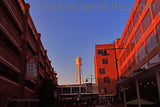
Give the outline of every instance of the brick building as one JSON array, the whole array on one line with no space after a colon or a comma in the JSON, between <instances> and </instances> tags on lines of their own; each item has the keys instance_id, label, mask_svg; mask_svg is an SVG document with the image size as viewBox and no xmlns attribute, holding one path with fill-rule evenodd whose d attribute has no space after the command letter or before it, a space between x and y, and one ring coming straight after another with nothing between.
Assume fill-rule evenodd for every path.
<instances>
[{"instance_id":1,"label":"brick building","mask_svg":"<svg viewBox=\"0 0 160 107\"><path fill-rule=\"evenodd\" d=\"M116 46L119 48L126 48L121 50L117 50L118 64L119 71L121 78L118 85L120 86L124 93L124 103L126 107L127 105L126 101L127 102L129 103L133 101L136 101L138 106L144 105L145 104L141 104L141 100L145 100L154 104L157 104L157 106L160 99L160 74L159 76L160 68L160 0L136 0L135 5L131 13L126 26L120 39L117 39Z\"/></svg>"},{"instance_id":2,"label":"brick building","mask_svg":"<svg viewBox=\"0 0 160 107\"><path fill-rule=\"evenodd\" d=\"M121 79L118 83L118 85L124 93L124 103L135 100L139 106L142 105L140 101L141 99L153 102L157 104L158 99L160 99L160 78L159 74L160 70L160 0L136 0L135 4L132 10L124 30L122 35L121 38L117 39L116 44L115 43L116 48L125 48L123 49L116 49L117 56L118 62L118 67L119 75ZM102 77L96 72L100 73L99 72L99 68L97 68L97 66L101 67L102 63L102 59L103 55L98 57L98 61L97 58L98 51L97 49L97 45L95 49L96 50L95 55L95 66L96 78ZM114 65L110 66L109 65L107 69L112 70ZM111 61L115 60L114 56L111 60ZM107 46L102 49L109 48ZM151 95L147 93L152 92ZM103 83L103 82L98 83L97 81L98 84ZM108 50L107 53L109 52ZM102 86L104 85L99 85ZM133 94L128 94L131 93Z\"/></svg>"},{"instance_id":3,"label":"brick building","mask_svg":"<svg viewBox=\"0 0 160 107\"><path fill-rule=\"evenodd\" d=\"M36 99L36 92L37 88L41 85L41 81L45 78L51 79L56 86L57 84L57 76L56 78L57 73L55 72L47 55L47 51L45 50L41 41L41 37L40 33L38 33L35 27L31 17L29 13L29 4L27 4L22 0L0 0L0 107L21 107L22 101L17 102L12 100L17 99ZM38 72L37 76L35 80L29 80L25 79L27 58L37 58L38 62ZM31 107L35 106L36 101L29 101L25 102L25 107Z\"/></svg>"},{"instance_id":4,"label":"brick building","mask_svg":"<svg viewBox=\"0 0 160 107\"><path fill-rule=\"evenodd\" d=\"M119 64L120 75L125 76L127 76L132 73L136 70L143 66L143 67L147 68L147 66L148 64L154 62L152 61L153 59L151 58L156 58L158 62L159 56L159 48L160 34L159 36L160 28L160 14L159 16L160 6L159 8L160 1L158 0L136 0L135 7L133 9L129 18L126 26L120 39L117 40L117 47L122 47L126 49L118 50L117 49L119 61L118 60ZM144 9L141 7L140 7L143 3L146 7Z\"/></svg>"},{"instance_id":5,"label":"brick building","mask_svg":"<svg viewBox=\"0 0 160 107\"><path fill-rule=\"evenodd\" d=\"M95 57L94 61L95 67L95 79L96 77L95 81L98 85L99 94L99 98L101 103L105 103L107 99L110 100L114 100L114 98L116 94L117 75L116 64L115 55L114 44L105 44L103 45L96 45L95 48Z\"/></svg>"},{"instance_id":6,"label":"brick building","mask_svg":"<svg viewBox=\"0 0 160 107\"><path fill-rule=\"evenodd\" d=\"M80 101L82 105L83 104L88 104L86 105L93 104L95 102L96 104L98 97L98 85L96 84L89 83L85 83L83 84L79 84L63 85L58 85L58 97L59 101L64 102L61 104L67 103L65 104L69 103L71 105L69 106L78 105L76 103Z\"/></svg>"}]
</instances>

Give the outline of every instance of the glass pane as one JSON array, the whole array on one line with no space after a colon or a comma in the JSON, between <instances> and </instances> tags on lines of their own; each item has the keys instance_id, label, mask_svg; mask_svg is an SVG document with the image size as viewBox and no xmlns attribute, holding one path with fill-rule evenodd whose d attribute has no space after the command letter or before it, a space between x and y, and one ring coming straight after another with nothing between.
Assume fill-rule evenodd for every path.
<instances>
[{"instance_id":1,"label":"glass pane","mask_svg":"<svg viewBox=\"0 0 160 107\"><path fill-rule=\"evenodd\" d=\"M148 69L148 63L145 63L145 64L141 66L141 69Z\"/></svg>"},{"instance_id":2,"label":"glass pane","mask_svg":"<svg viewBox=\"0 0 160 107\"><path fill-rule=\"evenodd\" d=\"M149 64L155 63L160 61L159 54L156 55L152 58L149 60Z\"/></svg>"},{"instance_id":3,"label":"glass pane","mask_svg":"<svg viewBox=\"0 0 160 107\"><path fill-rule=\"evenodd\" d=\"M135 57L136 65L138 62L138 58L137 53L135 53Z\"/></svg>"},{"instance_id":4,"label":"glass pane","mask_svg":"<svg viewBox=\"0 0 160 107\"><path fill-rule=\"evenodd\" d=\"M98 49L98 54L103 54L103 49Z\"/></svg>"},{"instance_id":5,"label":"glass pane","mask_svg":"<svg viewBox=\"0 0 160 107\"><path fill-rule=\"evenodd\" d=\"M99 69L99 73L101 74L105 74L105 69Z\"/></svg>"},{"instance_id":6,"label":"glass pane","mask_svg":"<svg viewBox=\"0 0 160 107\"><path fill-rule=\"evenodd\" d=\"M160 23L159 23L156 28L157 29L157 33L159 41L160 43Z\"/></svg>"},{"instance_id":7,"label":"glass pane","mask_svg":"<svg viewBox=\"0 0 160 107\"><path fill-rule=\"evenodd\" d=\"M146 40L146 44L147 52L149 53L156 45L156 38L153 30L152 32L148 37Z\"/></svg>"},{"instance_id":8,"label":"glass pane","mask_svg":"<svg viewBox=\"0 0 160 107\"><path fill-rule=\"evenodd\" d=\"M126 32L125 35L125 44L127 42L128 38L128 32Z\"/></svg>"},{"instance_id":9,"label":"glass pane","mask_svg":"<svg viewBox=\"0 0 160 107\"><path fill-rule=\"evenodd\" d=\"M140 0L139 7L140 12L141 14L144 9L147 3L147 0Z\"/></svg>"},{"instance_id":10,"label":"glass pane","mask_svg":"<svg viewBox=\"0 0 160 107\"><path fill-rule=\"evenodd\" d=\"M129 25L128 30L129 36L130 36L133 30L132 21L131 21Z\"/></svg>"},{"instance_id":11,"label":"glass pane","mask_svg":"<svg viewBox=\"0 0 160 107\"><path fill-rule=\"evenodd\" d=\"M136 36L136 41L138 44L138 42L142 36L142 31L141 26L139 26L135 34Z\"/></svg>"},{"instance_id":12,"label":"glass pane","mask_svg":"<svg viewBox=\"0 0 160 107\"><path fill-rule=\"evenodd\" d=\"M130 53L130 46L129 44L126 48L126 57L127 55L127 58Z\"/></svg>"},{"instance_id":13,"label":"glass pane","mask_svg":"<svg viewBox=\"0 0 160 107\"><path fill-rule=\"evenodd\" d=\"M131 63L133 64L131 64L133 68L136 63L135 54L132 56L132 62Z\"/></svg>"},{"instance_id":14,"label":"glass pane","mask_svg":"<svg viewBox=\"0 0 160 107\"><path fill-rule=\"evenodd\" d=\"M138 50L139 54L139 60L141 61L146 55L144 44L142 44Z\"/></svg>"},{"instance_id":15,"label":"glass pane","mask_svg":"<svg viewBox=\"0 0 160 107\"><path fill-rule=\"evenodd\" d=\"M122 39L121 46L122 49L124 46L124 39Z\"/></svg>"},{"instance_id":16,"label":"glass pane","mask_svg":"<svg viewBox=\"0 0 160 107\"><path fill-rule=\"evenodd\" d=\"M133 36L130 42L131 47L131 51L134 49L135 45L135 40L134 36Z\"/></svg>"},{"instance_id":17,"label":"glass pane","mask_svg":"<svg viewBox=\"0 0 160 107\"><path fill-rule=\"evenodd\" d=\"M152 21L150 13L150 11L148 11L145 16L142 22L144 32L147 30L150 25Z\"/></svg>"},{"instance_id":18,"label":"glass pane","mask_svg":"<svg viewBox=\"0 0 160 107\"><path fill-rule=\"evenodd\" d=\"M108 64L108 59L103 59L103 64Z\"/></svg>"},{"instance_id":19,"label":"glass pane","mask_svg":"<svg viewBox=\"0 0 160 107\"><path fill-rule=\"evenodd\" d=\"M139 18L138 9L136 9L136 10L133 17L133 22L134 26L135 26Z\"/></svg>"},{"instance_id":20,"label":"glass pane","mask_svg":"<svg viewBox=\"0 0 160 107\"><path fill-rule=\"evenodd\" d=\"M152 6L153 16L156 17L160 10L160 0L154 0L151 6Z\"/></svg>"}]
</instances>

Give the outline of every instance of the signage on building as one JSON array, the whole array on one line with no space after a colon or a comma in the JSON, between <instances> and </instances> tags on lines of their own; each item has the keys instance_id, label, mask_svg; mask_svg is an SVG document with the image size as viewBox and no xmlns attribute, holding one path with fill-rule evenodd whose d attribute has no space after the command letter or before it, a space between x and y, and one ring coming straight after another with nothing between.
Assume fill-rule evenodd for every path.
<instances>
[{"instance_id":1,"label":"signage on building","mask_svg":"<svg viewBox=\"0 0 160 107\"><path fill-rule=\"evenodd\" d=\"M38 62L38 58L27 58L26 69L26 71L25 76L27 80L36 80L37 78Z\"/></svg>"}]
</instances>

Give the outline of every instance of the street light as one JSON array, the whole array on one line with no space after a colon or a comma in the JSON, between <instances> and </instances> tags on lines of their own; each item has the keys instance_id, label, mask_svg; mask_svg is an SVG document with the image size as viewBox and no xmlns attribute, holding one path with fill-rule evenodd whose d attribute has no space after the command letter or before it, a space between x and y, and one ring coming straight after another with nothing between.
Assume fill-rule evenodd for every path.
<instances>
[{"instance_id":1,"label":"street light","mask_svg":"<svg viewBox=\"0 0 160 107\"><path fill-rule=\"evenodd\" d=\"M87 78L85 82L88 82L88 80Z\"/></svg>"}]
</instances>

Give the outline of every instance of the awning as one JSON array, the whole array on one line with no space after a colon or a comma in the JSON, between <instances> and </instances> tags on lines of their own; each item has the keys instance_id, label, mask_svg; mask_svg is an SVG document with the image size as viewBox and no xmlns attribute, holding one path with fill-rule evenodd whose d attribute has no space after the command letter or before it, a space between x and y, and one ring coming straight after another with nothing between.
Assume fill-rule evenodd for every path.
<instances>
[{"instance_id":1,"label":"awning","mask_svg":"<svg viewBox=\"0 0 160 107\"><path fill-rule=\"evenodd\" d=\"M146 70L131 74L130 77L120 80L118 84L116 85L118 86L123 85L127 85L132 84L130 83L137 81L135 80L139 80L152 77L153 76L155 76L156 72L160 72L160 62L157 63L153 65L155 66L151 66L148 70L147 68Z\"/></svg>"},{"instance_id":2,"label":"awning","mask_svg":"<svg viewBox=\"0 0 160 107\"><path fill-rule=\"evenodd\" d=\"M154 105L155 103L147 100L141 99L141 105ZM138 105L138 101L139 100L136 99L132 100L126 103L129 105Z\"/></svg>"}]
</instances>

